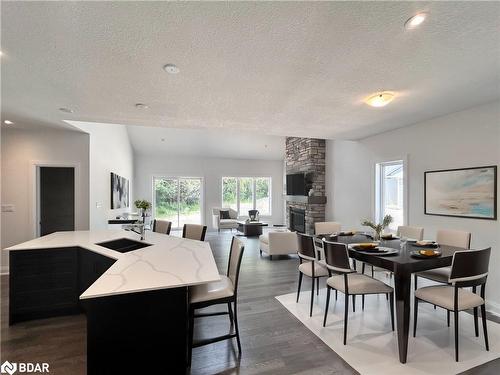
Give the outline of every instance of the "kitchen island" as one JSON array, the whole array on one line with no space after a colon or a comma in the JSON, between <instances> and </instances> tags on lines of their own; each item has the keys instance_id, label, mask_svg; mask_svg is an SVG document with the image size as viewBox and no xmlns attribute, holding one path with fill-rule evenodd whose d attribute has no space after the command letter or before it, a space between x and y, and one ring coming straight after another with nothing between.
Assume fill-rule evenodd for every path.
<instances>
[{"instance_id":1,"label":"kitchen island","mask_svg":"<svg viewBox=\"0 0 500 375\"><path fill-rule=\"evenodd\" d=\"M188 286L221 280L210 247L208 243L148 232L145 241L139 241L136 233L120 230L58 232L8 248L10 261L10 287L9 324L22 321L83 312L87 315L87 374L163 373L180 374L186 371L187 362Z\"/></svg>"}]
</instances>

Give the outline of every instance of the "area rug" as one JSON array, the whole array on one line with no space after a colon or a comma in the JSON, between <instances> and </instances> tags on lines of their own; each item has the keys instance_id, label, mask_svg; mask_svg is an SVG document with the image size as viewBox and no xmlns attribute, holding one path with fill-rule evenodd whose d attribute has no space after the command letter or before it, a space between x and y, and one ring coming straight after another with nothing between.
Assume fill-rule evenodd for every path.
<instances>
[{"instance_id":1,"label":"area rug","mask_svg":"<svg viewBox=\"0 0 500 375\"><path fill-rule=\"evenodd\" d=\"M352 299L350 300L347 345L343 345L343 330L344 296L340 293L336 302L332 291L326 328L322 327L326 293L326 289L321 289L319 297L315 296L313 316L309 318L310 291L303 291L297 304L295 292L275 297L285 308L360 374L381 374L385 375L430 374L457 374L500 357L500 325L490 321L487 324L489 336L490 352L485 350L481 321L479 318L480 337L475 338L473 316L464 312L460 313L459 321L460 337L459 347L460 362L454 362L454 341L453 314L451 318L451 326L447 327L445 310L440 309L434 310L430 304L419 304L419 314L416 338L409 337L407 364L399 363L396 332L391 331L389 308L389 303L384 295L372 295L366 297L365 310L361 311L361 296L356 298L356 312L352 313ZM413 321L411 319L410 336L412 335Z\"/></svg>"}]
</instances>

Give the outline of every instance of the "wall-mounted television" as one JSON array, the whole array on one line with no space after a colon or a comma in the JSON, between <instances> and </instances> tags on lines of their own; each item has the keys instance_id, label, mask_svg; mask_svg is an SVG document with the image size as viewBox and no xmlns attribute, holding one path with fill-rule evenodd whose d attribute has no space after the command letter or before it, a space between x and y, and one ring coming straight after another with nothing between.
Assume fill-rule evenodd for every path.
<instances>
[{"instance_id":1,"label":"wall-mounted television","mask_svg":"<svg viewBox=\"0 0 500 375\"><path fill-rule=\"evenodd\" d=\"M305 196L308 192L307 190L305 174L303 173L298 173L296 174L290 174L286 176L286 187L287 195L301 195Z\"/></svg>"}]
</instances>

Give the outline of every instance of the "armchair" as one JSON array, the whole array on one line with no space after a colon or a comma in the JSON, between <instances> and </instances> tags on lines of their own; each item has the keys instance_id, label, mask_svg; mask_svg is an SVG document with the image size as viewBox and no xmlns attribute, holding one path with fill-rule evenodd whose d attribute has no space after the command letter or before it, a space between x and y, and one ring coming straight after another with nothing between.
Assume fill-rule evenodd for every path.
<instances>
[{"instance_id":1,"label":"armchair","mask_svg":"<svg viewBox=\"0 0 500 375\"><path fill-rule=\"evenodd\" d=\"M212 223L214 228L218 230L219 233L221 229L238 229L238 214L236 210L229 208L212 208ZM220 219L220 212L221 210L225 211L229 211L229 219Z\"/></svg>"}]
</instances>

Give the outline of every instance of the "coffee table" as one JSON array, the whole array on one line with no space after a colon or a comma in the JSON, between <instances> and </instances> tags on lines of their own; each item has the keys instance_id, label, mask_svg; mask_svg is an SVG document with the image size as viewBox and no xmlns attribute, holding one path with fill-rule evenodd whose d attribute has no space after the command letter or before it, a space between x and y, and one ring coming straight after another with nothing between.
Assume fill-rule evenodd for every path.
<instances>
[{"instance_id":1,"label":"coffee table","mask_svg":"<svg viewBox=\"0 0 500 375\"><path fill-rule=\"evenodd\" d=\"M258 236L262 234L262 227L267 226L269 225L266 223L256 221L252 222L240 221L238 223L238 231L242 233L246 236L248 237L253 236Z\"/></svg>"}]
</instances>

